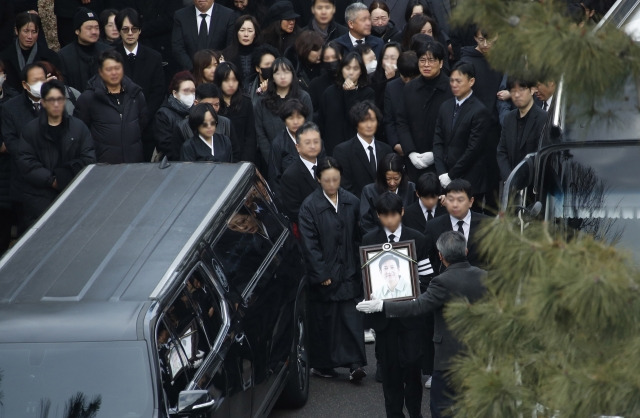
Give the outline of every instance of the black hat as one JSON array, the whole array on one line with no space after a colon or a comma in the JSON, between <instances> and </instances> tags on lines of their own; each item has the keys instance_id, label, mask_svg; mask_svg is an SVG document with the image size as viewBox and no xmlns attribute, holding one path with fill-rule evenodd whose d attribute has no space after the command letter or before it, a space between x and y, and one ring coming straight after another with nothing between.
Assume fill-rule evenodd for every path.
<instances>
[{"instance_id":1,"label":"black hat","mask_svg":"<svg viewBox=\"0 0 640 418\"><path fill-rule=\"evenodd\" d=\"M296 19L300 17L300 15L296 13L291 2L286 0L276 1L268 10L267 17L267 22L271 23L276 21L283 20L287 20Z\"/></svg>"},{"instance_id":2,"label":"black hat","mask_svg":"<svg viewBox=\"0 0 640 418\"><path fill-rule=\"evenodd\" d=\"M85 22L93 20L98 21L97 15L89 9L84 7L79 7L76 12L73 19L74 30L78 30Z\"/></svg>"}]
</instances>

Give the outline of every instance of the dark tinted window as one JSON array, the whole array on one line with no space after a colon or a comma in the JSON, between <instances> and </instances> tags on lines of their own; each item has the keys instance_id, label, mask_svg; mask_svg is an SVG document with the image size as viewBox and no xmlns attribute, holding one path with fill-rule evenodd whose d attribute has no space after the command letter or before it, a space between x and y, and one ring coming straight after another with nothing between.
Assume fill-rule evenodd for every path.
<instances>
[{"instance_id":1,"label":"dark tinted window","mask_svg":"<svg viewBox=\"0 0 640 418\"><path fill-rule=\"evenodd\" d=\"M242 294L272 249L284 229L278 218L262 195L256 188L252 188L245 198L243 203L226 222L226 227L218 237L212 247L216 260L220 263L227 282L238 294Z\"/></svg>"}]
</instances>

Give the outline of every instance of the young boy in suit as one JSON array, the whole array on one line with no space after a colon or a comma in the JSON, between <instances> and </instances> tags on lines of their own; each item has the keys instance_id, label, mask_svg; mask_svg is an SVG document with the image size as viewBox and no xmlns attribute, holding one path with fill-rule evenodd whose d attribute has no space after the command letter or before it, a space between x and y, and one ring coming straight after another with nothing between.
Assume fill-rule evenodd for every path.
<instances>
[{"instance_id":1,"label":"young boy in suit","mask_svg":"<svg viewBox=\"0 0 640 418\"><path fill-rule=\"evenodd\" d=\"M436 217L447 213L445 208L439 204L439 200L442 190L440 182L435 173L429 172L421 175L416 184L416 194L418 197L418 201L408 206L405 211L402 221L404 225L408 227L424 233L426 229L426 223Z\"/></svg>"},{"instance_id":2,"label":"young boy in suit","mask_svg":"<svg viewBox=\"0 0 640 418\"><path fill-rule=\"evenodd\" d=\"M423 351L424 318L397 319L389 319L377 314L372 319L373 327L376 331L376 356L381 373L386 413L388 417L403 416L403 405L407 408L410 418L421 417L422 386L421 377L421 363ZM371 245L414 240L418 262L418 272L421 278L426 278L433 274L428 255L427 243L423 234L401 224L404 211L402 198L393 192L386 192L381 195L375 204L381 227L365 235L361 245Z\"/></svg>"}]
</instances>

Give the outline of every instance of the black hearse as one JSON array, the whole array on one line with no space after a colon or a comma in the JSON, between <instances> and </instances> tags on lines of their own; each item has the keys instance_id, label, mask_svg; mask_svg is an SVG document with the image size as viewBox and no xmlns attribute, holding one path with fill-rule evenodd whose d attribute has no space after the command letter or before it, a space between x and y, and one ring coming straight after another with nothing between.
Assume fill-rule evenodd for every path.
<instances>
[{"instance_id":1,"label":"black hearse","mask_svg":"<svg viewBox=\"0 0 640 418\"><path fill-rule=\"evenodd\" d=\"M88 166L28 233L0 261L0 418L64 418L84 416L112 418L189 417L266 417L278 400L296 408L307 400L309 371L305 349L304 263L286 219L279 213L261 176L251 164L201 164L175 163L163 168L150 164Z\"/></svg>"}]
</instances>

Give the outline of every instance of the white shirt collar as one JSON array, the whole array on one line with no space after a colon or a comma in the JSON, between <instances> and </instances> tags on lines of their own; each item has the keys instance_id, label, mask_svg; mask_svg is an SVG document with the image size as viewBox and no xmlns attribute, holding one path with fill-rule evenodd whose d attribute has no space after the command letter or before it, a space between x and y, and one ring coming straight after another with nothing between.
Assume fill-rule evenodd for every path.
<instances>
[{"instance_id":1,"label":"white shirt collar","mask_svg":"<svg viewBox=\"0 0 640 418\"><path fill-rule=\"evenodd\" d=\"M358 39L353 36L349 30L348 34L352 44L354 47L358 45L356 42ZM362 38L363 44L366 38Z\"/></svg>"},{"instance_id":2,"label":"white shirt collar","mask_svg":"<svg viewBox=\"0 0 640 418\"><path fill-rule=\"evenodd\" d=\"M339 196L339 194L336 195L336 201L335 205L334 203L324 191L323 189L323 194L325 197L334 208L337 214L338 210Z\"/></svg>"},{"instance_id":3,"label":"white shirt collar","mask_svg":"<svg viewBox=\"0 0 640 418\"><path fill-rule=\"evenodd\" d=\"M199 137L202 141L204 143L211 149L211 154L212 156L215 155L214 150L213 139L212 137L212 141L211 145L201 136L203 135L199 135Z\"/></svg>"},{"instance_id":4,"label":"white shirt collar","mask_svg":"<svg viewBox=\"0 0 640 418\"><path fill-rule=\"evenodd\" d=\"M469 236L471 217L471 210L469 210L466 215L462 221L464 221L463 228L465 234L465 238L468 240ZM449 215L453 230L456 231L458 230L458 222L461 220L453 216Z\"/></svg>"},{"instance_id":5,"label":"white shirt collar","mask_svg":"<svg viewBox=\"0 0 640 418\"><path fill-rule=\"evenodd\" d=\"M472 90L469 95L463 99L462 100L454 99L456 100L456 104L462 106L462 104L466 101L472 96L473 92Z\"/></svg>"},{"instance_id":6,"label":"white shirt collar","mask_svg":"<svg viewBox=\"0 0 640 418\"><path fill-rule=\"evenodd\" d=\"M426 219L428 212L426 211L431 210L433 216L435 217L435 213L437 205L436 203L436 207L430 209L426 207L423 203L421 199L418 199L419 204Z\"/></svg>"},{"instance_id":7,"label":"white shirt collar","mask_svg":"<svg viewBox=\"0 0 640 418\"><path fill-rule=\"evenodd\" d=\"M554 96L553 95L549 97L546 102L547 104L547 108L548 110L551 106L552 102Z\"/></svg>"},{"instance_id":8,"label":"white shirt collar","mask_svg":"<svg viewBox=\"0 0 640 418\"><path fill-rule=\"evenodd\" d=\"M213 9L215 5L215 1L210 8L206 11L204 13L208 16L205 19L207 22L208 27L212 14ZM198 29L200 25L200 14L204 12L201 12L194 6L195 11L196 13L196 17L198 25Z\"/></svg>"},{"instance_id":9,"label":"white shirt collar","mask_svg":"<svg viewBox=\"0 0 640 418\"><path fill-rule=\"evenodd\" d=\"M398 242L400 239L402 232L402 224L400 224L396 230L397 231L391 231L386 228L384 228L385 233L387 238L387 242L389 239L389 237L392 233L394 236L394 242Z\"/></svg>"},{"instance_id":10,"label":"white shirt collar","mask_svg":"<svg viewBox=\"0 0 640 418\"><path fill-rule=\"evenodd\" d=\"M369 148L369 146L373 147L373 150L375 156L376 147L375 146L375 137L372 141L371 144L367 143L359 134L356 134L357 138L363 147L368 158L369 154L368 146Z\"/></svg>"},{"instance_id":11,"label":"white shirt collar","mask_svg":"<svg viewBox=\"0 0 640 418\"><path fill-rule=\"evenodd\" d=\"M317 166L317 160L313 163L310 162L301 157L300 156L301 161L302 161L309 172L310 172L311 176L315 178L314 172L313 171L313 167L316 166Z\"/></svg>"},{"instance_id":12,"label":"white shirt collar","mask_svg":"<svg viewBox=\"0 0 640 418\"><path fill-rule=\"evenodd\" d=\"M132 53L135 55L133 56L137 56L138 49L139 45L139 42L137 42L133 50L129 51L126 46L123 45L124 48L127 55L127 56Z\"/></svg>"},{"instance_id":13,"label":"white shirt collar","mask_svg":"<svg viewBox=\"0 0 640 418\"><path fill-rule=\"evenodd\" d=\"M291 134L290 130L286 127L285 128L289 136L292 140L295 143L293 144L297 144L295 137Z\"/></svg>"}]
</instances>

